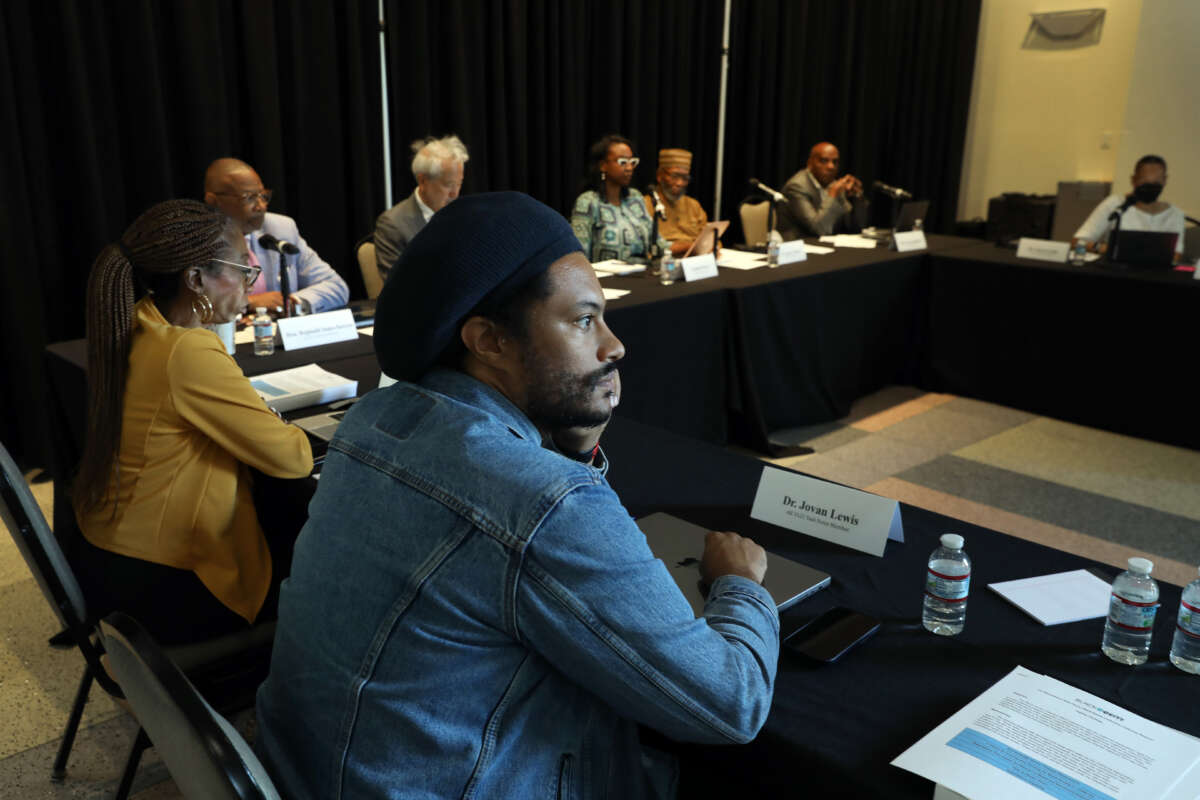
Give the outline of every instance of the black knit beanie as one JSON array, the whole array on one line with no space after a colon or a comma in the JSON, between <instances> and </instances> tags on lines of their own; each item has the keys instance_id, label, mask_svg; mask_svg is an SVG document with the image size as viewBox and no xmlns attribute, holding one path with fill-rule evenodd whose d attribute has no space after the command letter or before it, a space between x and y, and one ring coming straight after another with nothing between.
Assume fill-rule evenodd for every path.
<instances>
[{"instance_id":1,"label":"black knit beanie","mask_svg":"<svg viewBox=\"0 0 1200 800\"><path fill-rule=\"evenodd\" d=\"M414 381L422 376L456 337L462 322L479 306L498 307L562 256L582 249L568 222L558 213L527 195L515 192L498 192L463 196L438 211L410 243L390 273L377 302L373 337L378 360L384 373L399 380Z\"/></svg>"}]
</instances>

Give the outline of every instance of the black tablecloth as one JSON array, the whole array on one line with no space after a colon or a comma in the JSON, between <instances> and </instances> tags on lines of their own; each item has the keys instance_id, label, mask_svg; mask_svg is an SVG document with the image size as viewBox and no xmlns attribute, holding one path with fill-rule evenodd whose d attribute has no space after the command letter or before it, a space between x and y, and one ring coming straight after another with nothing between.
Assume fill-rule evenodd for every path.
<instances>
[{"instance_id":1,"label":"black tablecloth","mask_svg":"<svg viewBox=\"0 0 1200 800\"><path fill-rule=\"evenodd\" d=\"M1017 665L1060 679L1150 719L1194 735L1200 735L1200 679L1177 670L1166 661L1180 594L1179 588L1163 584L1150 661L1136 669L1115 664L1099 653L1103 619L1044 627L986 588L988 583L1087 567L1115 577L1113 568L911 506L901 505L906 543L889 542L881 559L749 519L749 508L764 463L624 420L615 420L603 441L611 463L608 479L635 518L661 509L709 528L732 530L751 536L770 549L831 573L832 585L789 610L781 617L785 633L833 606L848 606L884 620L882 631L834 664L815 664L787 653L781 656L774 703L766 726L754 742L744 747L681 747L687 775L685 796L766 797L930 798L931 783L888 764L891 760ZM943 532L961 533L974 566L965 632L951 639L924 631L920 619L926 559Z\"/></svg>"},{"instance_id":2,"label":"black tablecloth","mask_svg":"<svg viewBox=\"0 0 1200 800\"><path fill-rule=\"evenodd\" d=\"M1200 283L1184 272L1141 273L1093 264L1075 266L1019 259L1014 252L987 244L930 256L930 286L928 320L924 336L922 388L968 396L1090 426L1192 448L1200 448L1200 425L1196 424L1195 351L1200 313Z\"/></svg>"},{"instance_id":3,"label":"black tablecloth","mask_svg":"<svg viewBox=\"0 0 1200 800\"><path fill-rule=\"evenodd\" d=\"M1112 663L1099 652L1102 619L1044 628L986 589L986 583L1085 567L1116 575L1112 568L910 506L901 506L907 543L889 542L883 558L876 558L751 520L748 515L763 462L616 416L602 440L611 462L609 481L634 517L663 510L710 528L734 530L753 537L772 550L831 573L832 585L782 615L785 634L834 605L846 605L883 619L881 632L833 665L814 665L789 654L782 656L771 715L755 742L743 747L695 747L666 742L648 732L646 737L679 753L685 768L684 797L848 797L929 798L933 790L927 781L888 765L894 757L1018 664L1065 681L1151 719L1200 736L1200 680L1180 672L1165 661L1181 590L1164 584L1150 663L1133 669ZM950 640L927 633L919 623L926 558L943 532L962 533L974 565L966 630ZM358 381L361 394L377 385L379 370L368 340L351 347L311 351L325 368ZM69 344L50 348L63 387L83 380L82 350ZM281 367L268 358L256 359L247 351L245 369L252 374ZM62 400L81 419L83 394ZM710 293L692 290L681 297L699 297Z\"/></svg>"}]
</instances>

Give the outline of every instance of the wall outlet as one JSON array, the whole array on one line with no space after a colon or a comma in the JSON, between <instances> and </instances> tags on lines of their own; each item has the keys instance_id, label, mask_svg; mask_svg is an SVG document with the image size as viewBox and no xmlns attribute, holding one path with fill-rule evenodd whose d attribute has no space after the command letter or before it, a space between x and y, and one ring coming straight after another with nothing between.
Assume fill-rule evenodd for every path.
<instances>
[{"instance_id":1,"label":"wall outlet","mask_svg":"<svg viewBox=\"0 0 1200 800\"><path fill-rule=\"evenodd\" d=\"M1109 130L1102 130L1100 136L1100 150L1111 150L1113 146L1115 135L1113 131Z\"/></svg>"}]
</instances>

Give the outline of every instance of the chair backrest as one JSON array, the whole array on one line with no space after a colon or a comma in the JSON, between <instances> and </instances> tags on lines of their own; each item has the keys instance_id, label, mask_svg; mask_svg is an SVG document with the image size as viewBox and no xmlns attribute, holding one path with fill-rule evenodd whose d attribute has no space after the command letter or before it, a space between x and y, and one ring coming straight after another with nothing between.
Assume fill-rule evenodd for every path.
<instances>
[{"instance_id":1,"label":"chair backrest","mask_svg":"<svg viewBox=\"0 0 1200 800\"><path fill-rule=\"evenodd\" d=\"M1058 241L1069 241L1098 204L1108 196L1111 190L1112 182L1096 181L1077 181L1065 182L1059 181L1052 223L1051 239Z\"/></svg>"},{"instance_id":2,"label":"chair backrest","mask_svg":"<svg viewBox=\"0 0 1200 800\"><path fill-rule=\"evenodd\" d=\"M1200 221L1190 217L1186 217L1183 248L1183 256L1186 261L1194 263L1200 258Z\"/></svg>"},{"instance_id":3,"label":"chair backrest","mask_svg":"<svg viewBox=\"0 0 1200 800\"><path fill-rule=\"evenodd\" d=\"M356 254L366 291L369 299L376 299L382 290L383 280L379 272L376 257L376 250L372 237L367 237L356 246Z\"/></svg>"},{"instance_id":4,"label":"chair backrest","mask_svg":"<svg viewBox=\"0 0 1200 800\"><path fill-rule=\"evenodd\" d=\"M22 475L6 449L0 444L0 517L7 526L22 556L63 627L78 632L90 631L87 608L82 590L63 552Z\"/></svg>"},{"instance_id":5,"label":"chair backrest","mask_svg":"<svg viewBox=\"0 0 1200 800\"><path fill-rule=\"evenodd\" d=\"M767 235L768 213L770 206L765 197L761 202L753 203L745 201L739 206L739 211L745 243L752 246L762 245L766 242Z\"/></svg>"},{"instance_id":6,"label":"chair backrest","mask_svg":"<svg viewBox=\"0 0 1200 800\"><path fill-rule=\"evenodd\" d=\"M277 800L280 796L266 770L237 730L207 703L177 665L173 663L140 624L126 614L117 611L101 621L100 628L110 667L141 726L159 753L183 795L218 800Z\"/></svg>"}]
</instances>

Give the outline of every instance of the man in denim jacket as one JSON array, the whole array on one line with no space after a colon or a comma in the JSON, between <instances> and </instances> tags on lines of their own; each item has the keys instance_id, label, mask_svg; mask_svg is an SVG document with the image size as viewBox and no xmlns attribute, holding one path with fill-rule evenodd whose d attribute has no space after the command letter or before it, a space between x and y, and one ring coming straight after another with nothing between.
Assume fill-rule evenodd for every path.
<instances>
[{"instance_id":1,"label":"man in denim jacket","mask_svg":"<svg viewBox=\"0 0 1200 800\"><path fill-rule=\"evenodd\" d=\"M434 216L401 257L410 281L389 283L378 301L375 336L381 367L402 382L367 395L348 412L331 446L282 597L272 670L258 697L258 751L289 798L667 798L675 792L673 764L639 746L639 722L678 740L729 744L750 741L764 722L771 702L778 652L778 615L770 595L760 586L766 556L757 545L732 533L709 533L702 564L712 590L699 620L608 484L598 438L620 396L617 366L624 348L603 321L604 294L569 225L555 212L522 194L498 193L461 198Z\"/></svg>"}]
</instances>

